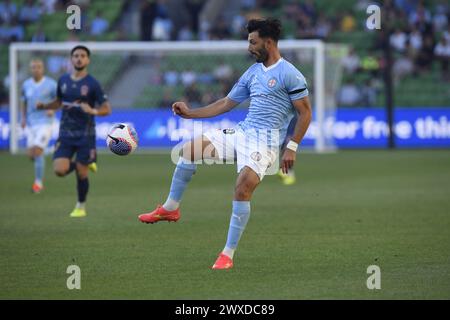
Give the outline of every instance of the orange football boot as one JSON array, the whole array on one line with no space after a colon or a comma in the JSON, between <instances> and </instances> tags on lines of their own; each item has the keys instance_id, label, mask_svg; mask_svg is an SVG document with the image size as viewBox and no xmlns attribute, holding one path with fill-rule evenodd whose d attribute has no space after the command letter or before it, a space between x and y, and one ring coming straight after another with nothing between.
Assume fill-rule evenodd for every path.
<instances>
[{"instance_id":1,"label":"orange football boot","mask_svg":"<svg viewBox=\"0 0 450 320\"><path fill-rule=\"evenodd\" d=\"M173 211L168 211L164 209L161 205L158 205L156 209L152 212L139 215L138 219L142 222L145 223L151 223L151 224L155 223L159 221L163 221L176 222L180 217L180 212L179 208Z\"/></svg>"},{"instance_id":2,"label":"orange football boot","mask_svg":"<svg viewBox=\"0 0 450 320\"><path fill-rule=\"evenodd\" d=\"M228 256L222 253L220 253L219 256L216 261L212 267L212 269L231 269L233 266L233 260Z\"/></svg>"},{"instance_id":3,"label":"orange football boot","mask_svg":"<svg viewBox=\"0 0 450 320\"><path fill-rule=\"evenodd\" d=\"M42 185L35 182L34 184L33 182L32 188L32 192L36 194L37 194L43 191L43 187Z\"/></svg>"}]
</instances>

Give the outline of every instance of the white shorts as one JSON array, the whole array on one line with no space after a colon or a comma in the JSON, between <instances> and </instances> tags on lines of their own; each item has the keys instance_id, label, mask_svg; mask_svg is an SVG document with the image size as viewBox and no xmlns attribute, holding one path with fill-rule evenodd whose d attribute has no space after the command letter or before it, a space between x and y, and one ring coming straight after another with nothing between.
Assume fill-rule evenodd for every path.
<instances>
[{"instance_id":1,"label":"white shorts","mask_svg":"<svg viewBox=\"0 0 450 320\"><path fill-rule=\"evenodd\" d=\"M253 135L245 133L240 127L228 129L211 129L203 134L213 145L218 154L219 160L229 164L237 160L237 171L238 173L246 166L250 167L259 177L261 181L265 175L276 174L279 168L279 147L269 147L266 139L257 138Z\"/></svg>"},{"instance_id":2,"label":"white shorts","mask_svg":"<svg viewBox=\"0 0 450 320\"><path fill-rule=\"evenodd\" d=\"M52 132L52 126L51 124L49 125L40 125L30 126L28 127L27 136L27 148L38 147L44 150L46 149L51 138Z\"/></svg>"}]
</instances>

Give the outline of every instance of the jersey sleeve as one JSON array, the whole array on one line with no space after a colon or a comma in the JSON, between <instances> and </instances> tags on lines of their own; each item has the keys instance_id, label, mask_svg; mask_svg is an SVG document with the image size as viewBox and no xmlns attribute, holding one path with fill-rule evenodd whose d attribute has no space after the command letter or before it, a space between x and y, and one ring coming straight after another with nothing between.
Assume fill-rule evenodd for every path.
<instances>
[{"instance_id":1,"label":"jersey sleeve","mask_svg":"<svg viewBox=\"0 0 450 320\"><path fill-rule=\"evenodd\" d=\"M296 69L292 69L286 73L285 82L285 86L291 101L297 100L305 97L309 95L306 80L300 71Z\"/></svg>"},{"instance_id":2,"label":"jersey sleeve","mask_svg":"<svg viewBox=\"0 0 450 320\"><path fill-rule=\"evenodd\" d=\"M98 82L96 82L95 87L95 100L99 106L100 105L104 103L104 102L108 100L107 96L104 92L101 86Z\"/></svg>"},{"instance_id":3,"label":"jersey sleeve","mask_svg":"<svg viewBox=\"0 0 450 320\"><path fill-rule=\"evenodd\" d=\"M240 103L244 101L250 97L250 93L248 84L249 80L248 78L249 70L247 70L239 79L235 84L227 96L230 99L236 102Z\"/></svg>"}]
</instances>

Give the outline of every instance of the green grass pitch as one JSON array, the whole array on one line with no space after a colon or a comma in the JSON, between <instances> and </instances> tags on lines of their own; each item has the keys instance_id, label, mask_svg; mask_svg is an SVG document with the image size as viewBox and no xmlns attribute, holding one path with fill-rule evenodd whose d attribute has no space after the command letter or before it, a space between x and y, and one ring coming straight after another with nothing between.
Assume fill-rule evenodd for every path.
<instances>
[{"instance_id":1,"label":"green grass pitch","mask_svg":"<svg viewBox=\"0 0 450 320\"><path fill-rule=\"evenodd\" d=\"M215 272L210 268L226 240L235 178L235 166L200 166L184 196L182 207L182 218L176 223L141 224L137 219L138 214L149 210L165 200L174 167L168 155L138 154L126 157L99 155L99 173L91 176L87 218L75 219L68 216L76 201L75 177L57 178L51 171L51 159L47 158L46 191L39 195L31 195L32 163L24 156L0 155L0 299L41 299L345 299L450 299L450 150L435 151L346 151L328 155L300 154L296 166L298 183L291 187L283 186L275 176L267 176L254 195L250 220L235 256L235 269ZM366 288L367 268L370 264L381 267L381 290L371 290ZM81 269L81 290L67 290L68 265L78 265Z\"/></svg>"}]
</instances>

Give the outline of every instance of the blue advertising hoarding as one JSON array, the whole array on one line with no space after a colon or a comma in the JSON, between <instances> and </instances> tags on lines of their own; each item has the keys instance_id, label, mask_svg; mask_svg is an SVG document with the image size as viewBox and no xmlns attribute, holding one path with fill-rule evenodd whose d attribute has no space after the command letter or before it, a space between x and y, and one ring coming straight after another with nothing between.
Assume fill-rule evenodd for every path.
<instances>
[{"instance_id":1,"label":"blue advertising hoarding","mask_svg":"<svg viewBox=\"0 0 450 320\"><path fill-rule=\"evenodd\" d=\"M193 121L182 119L173 115L171 111L154 109L138 110L115 109L111 115L106 117L97 117L97 147L105 147L105 141L108 130L114 123L123 122L132 124L139 134L139 148L165 148L174 146L184 137L189 136L193 126ZM383 148L387 146L388 130L385 111L381 109L357 108L338 108L334 118L327 118L325 125L328 138L332 138L338 148ZM397 108L395 114L395 121L396 143L398 147L421 148L441 148L450 147L450 108ZM204 130L212 127L217 128L231 128L246 117L247 109L236 109L226 114L210 119L204 119L200 122ZM0 149L9 149L9 113L3 110L0 114ZM310 146L314 145L317 128L313 121L303 141L302 146ZM20 146L25 147L25 132L19 128ZM59 123L56 121L52 143L56 139Z\"/></svg>"}]
</instances>

